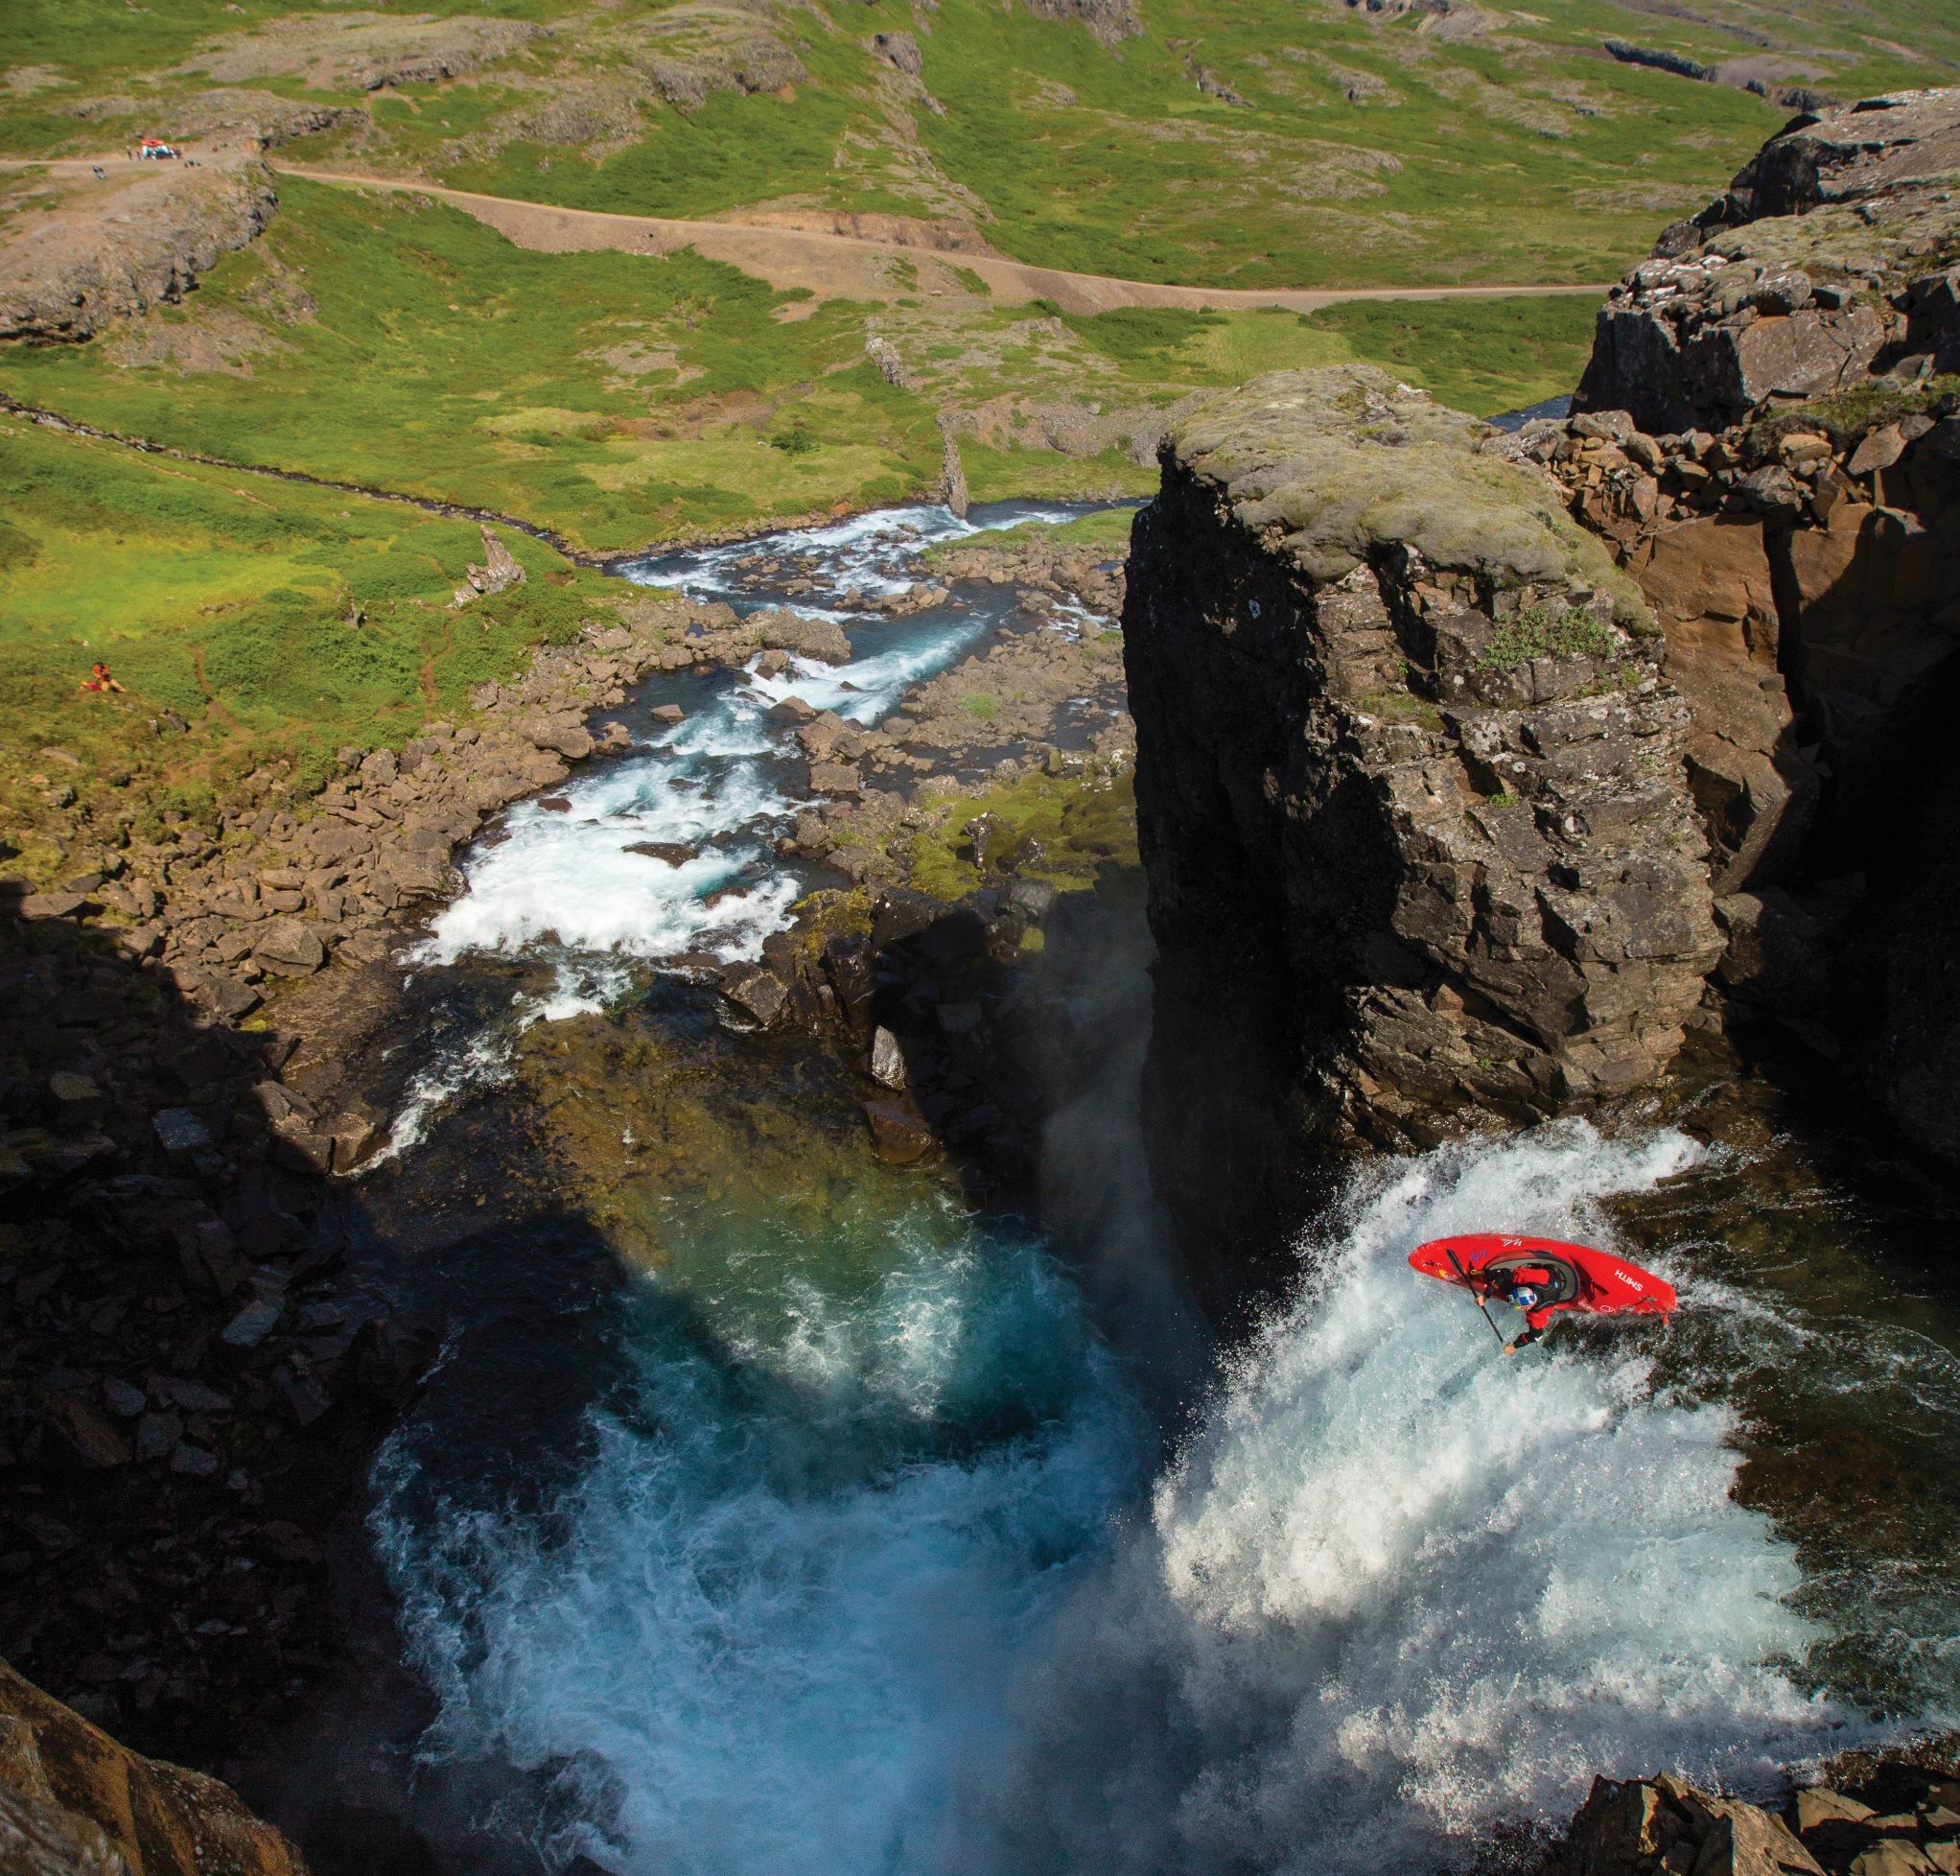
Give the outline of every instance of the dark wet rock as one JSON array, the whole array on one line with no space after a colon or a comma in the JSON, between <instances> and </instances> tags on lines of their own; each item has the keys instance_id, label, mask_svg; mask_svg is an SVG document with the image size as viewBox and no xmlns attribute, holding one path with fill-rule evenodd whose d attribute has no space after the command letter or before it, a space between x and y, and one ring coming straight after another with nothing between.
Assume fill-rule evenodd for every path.
<instances>
[{"instance_id":1,"label":"dark wet rock","mask_svg":"<svg viewBox=\"0 0 1960 1876\"><path fill-rule=\"evenodd\" d=\"M55 1396L47 1408L47 1420L78 1463L87 1468L99 1470L128 1465L132 1456L130 1445L123 1431L102 1410L79 1395L65 1394Z\"/></svg>"},{"instance_id":2,"label":"dark wet rock","mask_svg":"<svg viewBox=\"0 0 1960 1876\"><path fill-rule=\"evenodd\" d=\"M878 1159L889 1165L909 1165L921 1163L939 1156L939 1142L928 1121L909 1105L895 1101L865 1102L864 1110Z\"/></svg>"},{"instance_id":3,"label":"dark wet rock","mask_svg":"<svg viewBox=\"0 0 1960 1876\"><path fill-rule=\"evenodd\" d=\"M626 845L621 851L653 858L677 869L700 858L700 849L680 843L653 842L634 842Z\"/></svg>"},{"instance_id":4,"label":"dark wet rock","mask_svg":"<svg viewBox=\"0 0 1960 1876\"><path fill-rule=\"evenodd\" d=\"M822 952L822 969L848 1026L854 1030L861 1029L867 1020L875 990L875 937L861 932L847 932L828 940Z\"/></svg>"},{"instance_id":5,"label":"dark wet rock","mask_svg":"<svg viewBox=\"0 0 1960 1876\"><path fill-rule=\"evenodd\" d=\"M258 1347L277 1325L283 1312L283 1304L275 1299L258 1299L246 1304L224 1327L220 1338L226 1347L247 1350Z\"/></svg>"},{"instance_id":6,"label":"dark wet rock","mask_svg":"<svg viewBox=\"0 0 1960 1876\"><path fill-rule=\"evenodd\" d=\"M908 888L894 888L881 893L874 903L870 942L873 950L882 951L902 941L922 934L938 923L947 913L945 903L930 895Z\"/></svg>"},{"instance_id":7,"label":"dark wet rock","mask_svg":"<svg viewBox=\"0 0 1960 1876\"><path fill-rule=\"evenodd\" d=\"M774 972L760 965L738 963L728 967L717 980L717 990L726 1002L756 1026L767 1029L782 1017L787 1005L789 993L785 984Z\"/></svg>"},{"instance_id":8,"label":"dark wet rock","mask_svg":"<svg viewBox=\"0 0 1960 1876\"><path fill-rule=\"evenodd\" d=\"M190 1155L209 1148L212 1144L212 1136L202 1120L191 1110L180 1108L171 1108L157 1112L152 1117L152 1129L157 1141L166 1154L175 1158Z\"/></svg>"}]
</instances>

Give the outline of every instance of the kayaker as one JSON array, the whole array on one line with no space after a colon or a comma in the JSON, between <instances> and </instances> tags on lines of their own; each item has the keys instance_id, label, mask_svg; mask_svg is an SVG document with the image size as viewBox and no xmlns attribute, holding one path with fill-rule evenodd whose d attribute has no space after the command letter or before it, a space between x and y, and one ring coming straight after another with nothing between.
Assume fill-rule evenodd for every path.
<instances>
[{"instance_id":1,"label":"kayaker","mask_svg":"<svg viewBox=\"0 0 1960 1876\"><path fill-rule=\"evenodd\" d=\"M1583 1294L1560 1304L1545 1301L1553 1275L1548 1270L1501 1266L1493 1271L1472 1273L1473 1287L1481 1277L1485 1294L1524 1311L1528 1327L1503 1347L1507 1356L1540 1339L1551 1325L1555 1312L1561 1309L1586 1309Z\"/></svg>"}]
</instances>

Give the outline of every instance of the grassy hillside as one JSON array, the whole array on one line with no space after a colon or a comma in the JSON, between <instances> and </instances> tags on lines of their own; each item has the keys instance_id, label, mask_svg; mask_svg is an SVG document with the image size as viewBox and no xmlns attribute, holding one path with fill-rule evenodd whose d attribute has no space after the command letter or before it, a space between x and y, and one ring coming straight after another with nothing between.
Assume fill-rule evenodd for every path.
<instances>
[{"instance_id":1,"label":"grassy hillside","mask_svg":"<svg viewBox=\"0 0 1960 1876\"><path fill-rule=\"evenodd\" d=\"M810 312L737 270L685 253L663 259L605 253L549 256L518 248L466 216L409 196L372 196L288 179L271 230L250 248L225 256L197 294L109 344L14 351L0 361L0 381L23 399L211 454L478 504L546 522L585 546L617 549L776 514L903 498L938 469L941 444L927 408L888 385L864 359L861 310L834 301Z\"/></svg>"},{"instance_id":2,"label":"grassy hillside","mask_svg":"<svg viewBox=\"0 0 1960 1876\"><path fill-rule=\"evenodd\" d=\"M1482 410L1533 400L1574 382L1593 310L1584 298L1349 305L1319 314L1123 311L1066 321L1045 306L1001 307L971 293L874 309L834 300L812 305L697 255L543 254L519 248L464 214L410 196L374 195L287 178L280 212L259 243L223 258L196 293L101 342L0 353L0 385L26 402L202 453L480 506L544 524L598 551L829 509L902 500L936 485L942 455L936 410L975 411L968 467L977 494L1143 492L1155 473L1132 459L1159 410L1186 392L1287 366L1371 357ZM1062 456L1025 412L1085 401L1129 415L1087 456ZM864 355L872 315L906 363L909 389L891 385Z\"/></svg>"},{"instance_id":3,"label":"grassy hillside","mask_svg":"<svg viewBox=\"0 0 1960 1876\"><path fill-rule=\"evenodd\" d=\"M364 9L356 18L400 19L406 47L454 51L459 14L543 29L523 43L449 59L458 77L366 85L343 55L343 16L277 0L192 0L151 12L105 0L15 0L0 32L0 59L13 73L0 101L0 150L112 148L140 129L195 129L211 84L360 111L360 120L292 146L299 153L553 202L684 216L718 215L765 204L812 212L893 213L970 223L1008 254L1087 270L1250 286L1476 281L1520 284L1609 277L1645 246L1658 223L1702 200L1787 113L1739 86L1744 77L1850 96L1884 86L1948 82L1960 67L1960 7L1952 0L1713 0L1693 11L1555 0L1526 10L1462 9L1448 16L1375 13L1333 0L1138 0L1139 33L1110 40L1000 0L850 0L803 5L672 0L634 10L561 0L436 0ZM1719 68L1734 82L1709 84L1615 61L1602 47L1612 37L1679 52ZM908 34L919 54L917 78L878 55L874 34Z\"/></svg>"},{"instance_id":4,"label":"grassy hillside","mask_svg":"<svg viewBox=\"0 0 1960 1876\"><path fill-rule=\"evenodd\" d=\"M262 761L285 760L299 784L323 779L338 746L403 740L430 716L458 711L475 684L512 672L540 639L569 640L606 591L599 575L571 570L553 551L512 531L504 540L531 575L522 587L458 614L446 608L468 562L483 557L478 528L384 503L158 459L0 416L0 820L16 834L44 821L66 788L82 793L96 825L151 825L161 810L199 811ZM96 660L108 662L125 693L83 693L79 684Z\"/></svg>"}]
</instances>

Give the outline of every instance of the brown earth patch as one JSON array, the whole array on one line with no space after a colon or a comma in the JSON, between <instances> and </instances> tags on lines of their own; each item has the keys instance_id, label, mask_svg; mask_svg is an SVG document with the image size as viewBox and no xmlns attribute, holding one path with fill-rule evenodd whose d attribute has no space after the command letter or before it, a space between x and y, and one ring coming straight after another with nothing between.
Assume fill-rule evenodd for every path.
<instances>
[{"instance_id":1,"label":"brown earth patch","mask_svg":"<svg viewBox=\"0 0 1960 1876\"><path fill-rule=\"evenodd\" d=\"M444 19L425 14L394 16L374 12L350 12L329 15L304 14L226 35L174 69L174 75L201 75L224 82L293 76L318 91L372 90L407 82L430 82L460 76L528 45L540 30L529 23L461 16Z\"/></svg>"}]
</instances>

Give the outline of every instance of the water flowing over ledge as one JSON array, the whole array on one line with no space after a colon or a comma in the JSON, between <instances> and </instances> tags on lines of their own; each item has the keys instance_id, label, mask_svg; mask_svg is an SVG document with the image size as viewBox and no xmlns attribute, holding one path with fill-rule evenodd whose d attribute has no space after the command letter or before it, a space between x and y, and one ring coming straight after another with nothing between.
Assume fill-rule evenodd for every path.
<instances>
[{"instance_id":1,"label":"water flowing over ledge","mask_svg":"<svg viewBox=\"0 0 1960 1876\"><path fill-rule=\"evenodd\" d=\"M1304 1255L1299 1293L1241 1353L1167 1472L1151 1484L1152 1442L1127 1375L1085 1320L1075 1282L1038 1243L921 1212L898 1221L852 1282L826 1275L821 1246L778 1243L766 1278L654 1288L621 1331L632 1379L619 1399L593 1412L585 1464L551 1502L523 1513L458 1494L430 1472L432 1426L406 1429L389 1455L376 1525L415 1659L443 1700L427 1749L440 1758L502 1760L547 1774L550 1797L527 1821L554 1864L581 1848L621 1872L894 1871L1356 1869L1454 1856L1497 1819L1567 1814L1595 1771L1633 1773L1658 1763L1749 1787L1863 1730L1805 1668L1827 1627L1792 1607L1803 1574L1766 1517L1735 1503L1734 1413L1656 1388L1643 1343L1503 1365L1453 1296L1409 1279L1409 1244L1501 1213L1528 1230L1613 1235L1601 1199L1652 1192L1701 1156L1675 1133L1614 1142L1575 1123L1428 1156L1352 1194L1341 1228ZM1676 1266L1692 1313L1725 1316L1731 1300Z\"/></svg>"}]
</instances>

